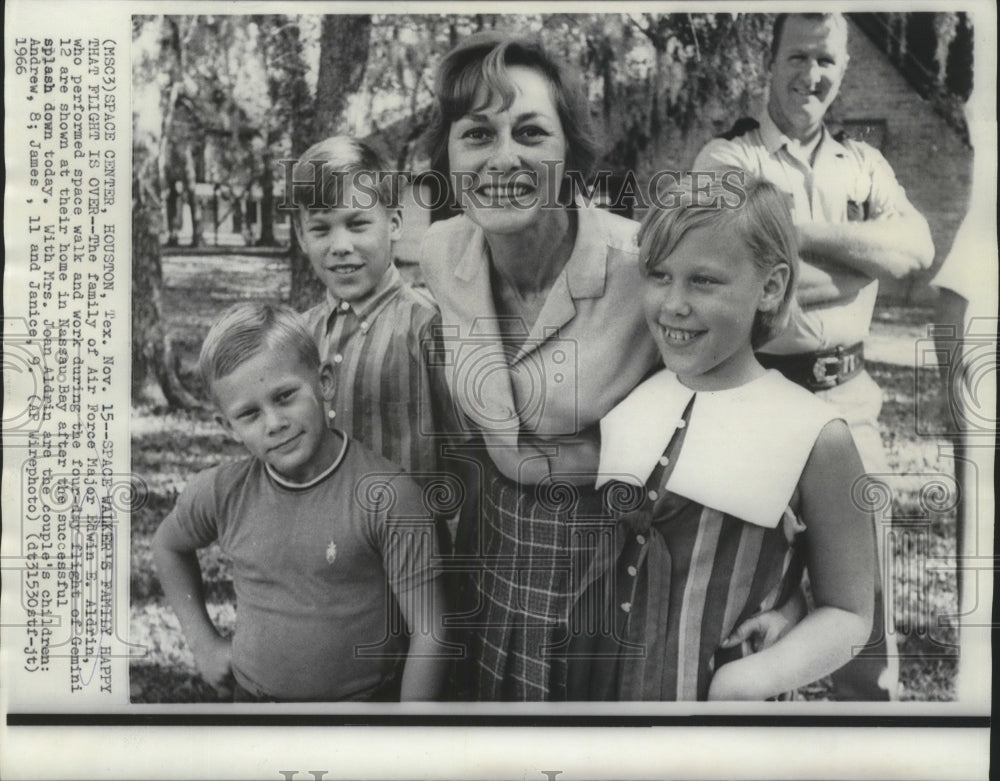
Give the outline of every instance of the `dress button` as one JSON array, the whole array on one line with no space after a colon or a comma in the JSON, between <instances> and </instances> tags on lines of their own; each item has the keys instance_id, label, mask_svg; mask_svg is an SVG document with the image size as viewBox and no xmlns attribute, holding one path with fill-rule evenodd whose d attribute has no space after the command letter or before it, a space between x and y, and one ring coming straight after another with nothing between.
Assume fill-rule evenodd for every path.
<instances>
[{"instance_id":1,"label":"dress button","mask_svg":"<svg viewBox=\"0 0 1000 781\"><path fill-rule=\"evenodd\" d=\"M661 456L659 459L659 464L663 466L667 466L669 463L669 459L665 456Z\"/></svg>"},{"instance_id":2,"label":"dress button","mask_svg":"<svg viewBox=\"0 0 1000 781\"><path fill-rule=\"evenodd\" d=\"M640 534L637 534L636 539L638 543L638 544L643 545L646 543L646 539L644 535Z\"/></svg>"},{"instance_id":3,"label":"dress button","mask_svg":"<svg viewBox=\"0 0 1000 781\"><path fill-rule=\"evenodd\" d=\"M631 609L631 603L629 602L625 602L621 604L621 608L624 612L629 613Z\"/></svg>"},{"instance_id":4,"label":"dress button","mask_svg":"<svg viewBox=\"0 0 1000 781\"><path fill-rule=\"evenodd\" d=\"M333 361L335 364L339 364L343 362L343 355L338 353L333 356Z\"/></svg>"},{"instance_id":5,"label":"dress button","mask_svg":"<svg viewBox=\"0 0 1000 781\"><path fill-rule=\"evenodd\" d=\"M366 332L369 328L369 324L367 320L363 320L360 324L360 329L362 332Z\"/></svg>"},{"instance_id":6,"label":"dress button","mask_svg":"<svg viewBox=\"0 0 1000 781\"><path fill-rule=\"evenodd\" d=\"M635 566L630 565L627 569L628 574L633 577L635 577L637 573L637 570Z\"/></svg>"},{"instance_id":7,"label":"dress button","mask_svg":"<svg viewBox=\"0 0 1000 781\"><path fill-rule=\"evenodd\" d=\"M676 427L680 429L684 428L686 425L686 421L683 419L679 419L676 424Z\"/></svg>"},{"instance_id":8,"label":"dress button","mask_svg":"<svg viewBox=\"0 0 1000 781\"><path fill-rule=\"evenodd\" d=\"M349 310L350 306L349 302L347 301L342 301L339 306L340 310L345 312Z\"/></svg>"},{"instance_id":9,"label":"dress button","mask_svg":"<svg viewBox=\"0 0 1000 781\"><path fill-rule=\"evenodd\" d=\"M658 498L658 493L654 490L650 490L647 495L649 499L649 500L654 501Z\"/></svg>"}]
</instances>

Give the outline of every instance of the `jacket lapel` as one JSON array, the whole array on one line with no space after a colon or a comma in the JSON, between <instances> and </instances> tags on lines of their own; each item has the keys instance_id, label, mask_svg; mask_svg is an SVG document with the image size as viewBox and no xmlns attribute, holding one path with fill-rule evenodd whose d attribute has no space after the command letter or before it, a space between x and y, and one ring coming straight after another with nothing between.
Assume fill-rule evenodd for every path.
<instances>
[{"instance_id":1,"label":"jacket lapel","mask_svg":"<svg viewBox=\"0 0 1000 781\"><path fill-rule=\"evenodd\" d=\"M514 363L518 362L539 348L546 340L558 336L562 328L576 316L577 300L600 297L604 293L607 269L607 249L598 229L598 221L585 209L577 209L574 214L577 225L577 232L572 253L564 268L554 282L543 307L528 336L515 356Z\"/></svg>"},{"instance_id":2,"label":"jacket lapel","mask_svg":"<svg viewBox=\"0 0 1000 781\"><path fill-rule=\"evenodd\" d=\"M455 386L462 389L465 412L481 429L487 442L501 435L508 446L517 440L509 438L521 428L510 380L509 367L502 339L500 325L493 300L488 263L488 251L482 231L477 228L471 235L469 243L454 269L456 295L451 303L460 313L459 322L470 324L466 333L460 333L452 356Z\"/></svg>"}]
</instances>

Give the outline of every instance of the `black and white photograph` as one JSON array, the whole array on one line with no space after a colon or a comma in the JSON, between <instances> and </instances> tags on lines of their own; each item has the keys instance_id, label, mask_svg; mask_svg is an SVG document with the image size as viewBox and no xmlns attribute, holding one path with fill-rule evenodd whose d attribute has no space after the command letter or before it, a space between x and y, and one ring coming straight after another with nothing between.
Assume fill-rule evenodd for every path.
<instances>
[{"instance_id":1,"label":"black and white photograph","mask_svg":"<svg viewBox=\"0 0 1000 781\"><path fill-rule=\"evenodd\" d=\"M733 777L986 778L989 764L997 341L996 8L984 3L587 4L69 3L48 2L48 15L20 1L7 5L5 239L13 254L4 282L4 740L25 747L64 735L67 755L43 772L20 746L5 778L72 777L72 751L86 755L86 777L215 778L502 778ZM114 730L125 743L102 758L85 737L88 724ZM150 750L149 776L137 776L129 740Z\"/></svg>"}]
</instances>

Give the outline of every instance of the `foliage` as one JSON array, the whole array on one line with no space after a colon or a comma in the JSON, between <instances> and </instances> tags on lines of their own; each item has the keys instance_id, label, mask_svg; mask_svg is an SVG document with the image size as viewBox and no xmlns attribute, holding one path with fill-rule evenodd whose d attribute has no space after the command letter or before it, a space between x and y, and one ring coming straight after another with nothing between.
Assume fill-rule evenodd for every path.
<instances>
[{"instance_id":1,"label":"foliage","mask_svg":"<svg viewBox=\"0 0 1000 781\"><path fill-rule=\"evenodd\" d=\"M280 165L319 138L337 131L376 139L401 171L424 166L420 140L430 121L434 73L445 51L478 29L501 28L537 36L588 83L596 117L609 150L601 166L618 173L635 172L641 179L656 167L681 168L693 154L684 139L701 141L717 129L711 117L730 119L733 105L744 108L760 88L759 56L767 15L695 14L559 14L545 15L495 14L447 15L420 14L300 16L282 15L147 16L134 18L134 136L146 186L158 200L168 245L177 243L184 207L191 213L193 246L201 243L204 229L198 183L209 183L237 211L251 192L260 197L261 244L274 244L275 184L285 172ZM300 309L314 303L322 293L292 237L290 301ZM708 131L698 129L708 117Z\"/></svg>"},{"instance_id":2,"label":"foliage","mask_svg":"<svg viewBox=\"0 0 1000 781\"><path fill-rule=\"evenodd\" d=\"M703 141L750 108L763 89L763 53L770 21L768 15L694 14L634 14L611 18L594 16L583 28L586 55L582 61L601 106L601 118L609 150L605 163L615 171L632 171L641 179L656 167L682 167L690 162L688 148Z\"/></svg>"},{"instance_id":3,"label":"foliage","mask_svg":"<svg viewBox=\"0 0 1000 781\"><path fill-rule=\"evenodd\" d=\"M499 28L539 36L550 51L581 75L588 87L595 117L604 134L608 152L604 163L619 171L653 166L678 139L695 132L699 144L707 134L697 129L708 120L708 135L717 130L720 122L732 122L734 109L745 112L763 89L763 55L771 16L762 14L558 14L542 15L394 15L374 17L366 77L348 115L350 130L360 135L377 134L394 154L400 170L422 160L418 140L428 124L435 70L443 54L461 38L481 29Z\"/></svg>"},{"instance_id":4,"label":"foliage","mask_svg":"<svg viewBox=\"0 0 1000 781\"><path fill-rule=\"evenodd\" d=\"M270 193L274 160L291 155L290 138L307 133L299 128L309 115L311 97L307 83L304 46L296 22L284 16L219 16L138 17L132 26L136 54L133 77L136 108L133 120L136 137L157 151L161 170L160 190L167 206L172 240L176 240L178 214L169 205L179 187L192 198L196 182L211 182L236 204L246 197L256 183L264 194ZM197 229L191 242L198 242ZM197 201L191 211L197 216Z\"/></svg>"},{"instance_id":5,"label":"foliage","mask_svg":"<svg viewBox=\"0 0 1000 781\"><path fill-rule=\"evenodd\" d=\"M293 15L135 17L136 89L168 82L173 92L171 106L161 105L160 114L173 110L174 116L165 124L167 180L190 183L200 156L209 155L204 181L217 182L239 196L257 181L263 198L271 192L269 176L281 175L276 161L299 152L320 136L339 130L363 137L377 137L399 169L418 169L424 162L419 140L429 121L435 71L445 51L478 29L500 28L540 36L546 45L580 74L589 88L594 116L603 131L607 153L603 165L617 172L631 171L641 180L656 167L683 168L703 142L755 107L764 92L764 60L772 14L690 13L539 14L392 14L315 16ZM906 46L905 24L919 16L935 17L937 74L941 77L958 33L966 30L965 14L886 14L896 45Z\"/></svg>"},{"instance_id":6,"label":"foliage","mask_svg":"<svg viewBox=\"0 0 1000 781\"><path fill-rule=\"evenodd\" d=\"M265 110L262 131L263 143L260 183L262 204L260 245L272 245L276 243L273 230L274 205L273 201L274 165L275 161L307 148L310 139L313 115L302 31L297 21L284 16L255 16L252 21L257 25L260 54L267 82L267 92L270 102L269 110Z\"/></svg>"},{"instance_id":7,"label":"foliage","mask_svg":"<svg viewBox=\"0 0 1000 781\"><path fill-rule=\"evenodd\" d=\"M173 17L136 17L137 87L162 82L166 53L180 49L184 68L175 98L177 115L166 129L176 149L205 147L214 136L226 141L212 146L211 181L226 183L240 193L261 170L261 155L301 151L304 143L339 128L360 136L381 135L401 168L420 157L417 142L428 121L435 69L444 53L459 40L478 30L495 27L539 36L551 50L579 72L589 86L596 116L607 132L611 159L625 166L666 130L691 131L706 113L731 119L734 107L744 110L762 86L762 55L770 16L765 14L558 14L547 15L487 14L462 15L406 14L322 17L319 38L303 34L315 18L280 15ZM172 151L168 170L183 168L182 154ZM161 28L158 51L147 27ZM320 77L307 73L315 61Z\"/></svg>"},{"instance_id":8,"label":"foliage","mask_svg":"<svg viewBox=\"0 0 1000 781\"><path fill-rule=\"evenodd\" d=\"M146 117L146 134L135 126L133 136L132 216L133 281L132 290L132 369L131 388L134 399L164 397L172 406L192 408L198 404L177 380L174 370L170 337L162 327L160 305L162 278L160 242L163 225L169 222L169 213L163 214L163 207L169 202L166 174L170 147L168 128L172 125L175 107L180 94L182 41L191 28L164 25L156 28L161 31L158 65L165 66L157 89L151 96L159 110ZM134 65L136 73L151 73L153 65L141 57L137 57ZM142 35L143 21L139 18L133 21L135 35Z\"/></svg>"}]
</instances>

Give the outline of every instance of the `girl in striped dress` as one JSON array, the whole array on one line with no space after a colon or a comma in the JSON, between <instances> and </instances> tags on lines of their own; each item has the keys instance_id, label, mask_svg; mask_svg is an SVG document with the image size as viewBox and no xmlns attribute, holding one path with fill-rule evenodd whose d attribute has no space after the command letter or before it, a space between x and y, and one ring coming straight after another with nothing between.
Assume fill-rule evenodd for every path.
<instances>
[{"instance_id":1,"label":"girl in striped dress","mask_svg":"<svg viewBox=\"0 0 1000 781\"><path fill-rule=\"evenodd\" d=\"M598 486L616 500L622 519L581 580L572 617L567 692L569 699L680 700L762 700L812 682L845 664L867 639L873 606L874 527L851 493L864 490L863 469L848 428L831 407L757 362L753 351L779 329L793 292L797 269L795 230L782 194L768 183L752 183L742 189L698 188L683 180L668 209L650 210L639 233L645 317L667 368L645 381L603 418ZM765 614L776 621L789 598L797 592L804 564L809 569L816 608L798 623L752 647L731 640L743 624Z\"/></svg>"}]
</instances>

